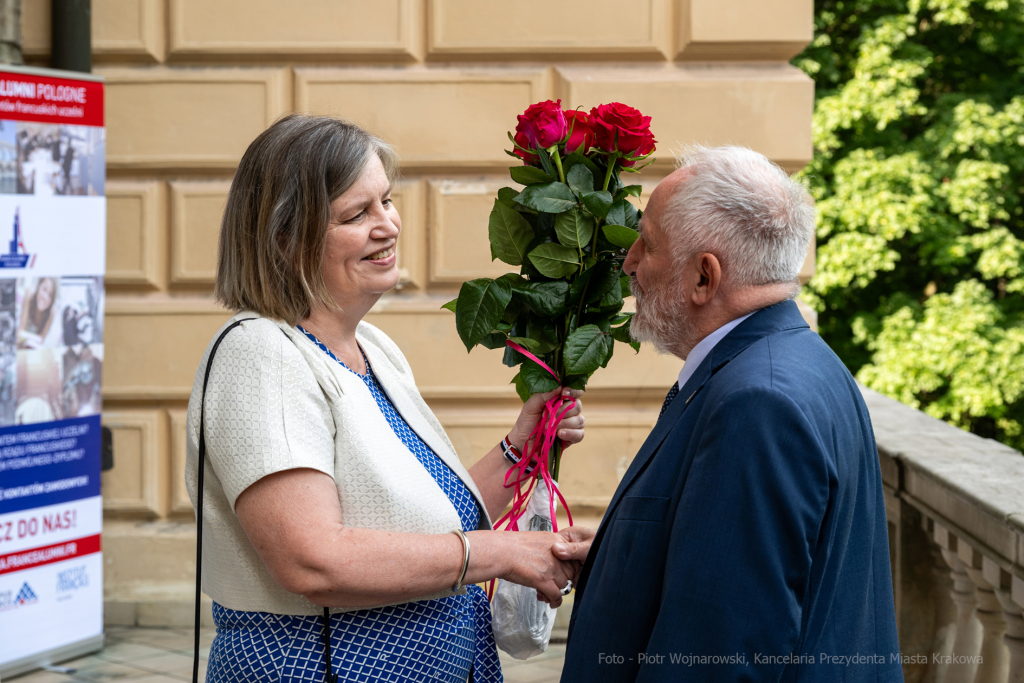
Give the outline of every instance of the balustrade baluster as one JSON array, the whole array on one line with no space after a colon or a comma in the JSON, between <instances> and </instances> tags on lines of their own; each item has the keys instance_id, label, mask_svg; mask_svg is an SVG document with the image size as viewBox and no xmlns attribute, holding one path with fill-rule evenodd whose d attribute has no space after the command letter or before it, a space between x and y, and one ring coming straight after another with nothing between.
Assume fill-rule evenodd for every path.
<instances>
[{"instance_id":1,"label":"balustrade baluster","mask_svg":"<svg viewBox=\"0 0 1024 683\"><path fill-rule=\"evenodd\" d=\"M992 586L984 577L981 569L966 566L966 573L975 584L977 605L976 614L983 627L983 638L980 653L981 657L975 677L975 683L1004 683L1007 679L1009 671L1009 659L1006 646L1002 640L1007 628L1007 623L1003 616L1003 608Z\"/></svg>"},{"instance_id":2,"label":"balustrade baluster","mask_svg":"<svg viewBox=\"0 0 1024 683\"><path fill-rule=\"evenodd\" d=\"M957 609L956 636L953 649L953 662L949 665L943 683L973 683L977 667L976 662L956 661L963 658L971 658L979 653L981 646L981 630L976 628L972 622L976 604L976 590L975 585L966 572L966 565L955 553L955 537L951 537L953 549L943 547L942 555L950 569L950 574L954 584L951 595Z\"/></svg>"}]
</instances>

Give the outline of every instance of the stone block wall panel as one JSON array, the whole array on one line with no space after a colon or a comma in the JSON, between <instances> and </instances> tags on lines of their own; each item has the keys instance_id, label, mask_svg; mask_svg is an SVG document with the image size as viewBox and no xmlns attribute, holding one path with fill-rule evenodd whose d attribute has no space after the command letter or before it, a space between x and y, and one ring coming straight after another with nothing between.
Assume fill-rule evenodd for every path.
<instances>
[{"instance_id":1,"label":"stone block wall panel","mask_svg":"<svg viewBox=\"0 0 1024 683\"><path fill-rule=\"evenodd\" d=\"M670 67L622 67L562 66L557 69L557 91L565 108L590 107L608 101L626 102L652 117L652 129L659 142L652 170L673 168L674 154L690 144L746 146L767 156L791 173L808 164L812 156L811 127L814 91L813 81L802 72L787 64L756 65L682 64Z\"/></svg>"},{"instance_id":2,"label":"stone block wall panel","mask_svg":"<svg viewBox=\"0 0 1024 683\"><path fill-rule=\"evenodd\" d=\"M219 233L231 181L174 181L170 183L171 208L171 282L175 284L196 284L213 285L216 275Z\"/></svg>"},{"instance_id":3,"label":"stone block wall panel","mask_svg":"<svg viewBox=\"0 0 1024 683\"><path fill-rule=\"evenodd\" d=\"M170 427L170 462L171 468L170 477L171 481L170 504L171 513L194 514L194 509L186 489L184 475L186 464L186 440L187 408L172 408L168 412Z\"/></svg>"},{"instance_id":4,"label":"stone block wall panel","mask_svg":"<svg viewBox=\"0 0 1024 683\"><path fill-rule=\"evenodd\" d=\"M295 108L299 112L339 116L354 122L382 137L397 148L405 168L468 168L508 166L510 159L502 150L510 145L504 131L514 129L517 115L533 102L550 97L549 69L534 67L469 67L461 68L419 68L397 69L365 68L337 69L297 68L295 72Z\"/></svg>"},{"instance_id":5,"label":"stone block wall panel","mask_svg":"<svg viewBox=\"0 0 1024 683\"><path fill-rule=\"evenodd\" d=\"M165 45L164 34L164 0L96 0L90 4L93 15L92 28L92 46L95 61L135 61L143 63L152 63L164 60ZM31 60L49 56L51 39L51 4L49 0L27 0L22 3L23 18L22 34L24 54Z\"/></svg>"},{"instance_id":6,"label":"stone block wall panel","mask_svg":"<svg viewBox=\"0 0 1024 683\"><path fill-rule=\"evenodd\" d=\"M217 330L232 314L207 300L163 299L143 299L136 301L108 296L105 323L105 343L108 350L104 366L104 401L132 402L147 401L188 401L197 369L203 352Z\"/></svg>"},{"instance_id":7,"label":"stone block wall panel","mask_svg":"<svg viewBox=\"0 0 1024 683\"><path fill-rule=\"evenodd\" d=\"M166 238L166 204L164 183L156 180L112 180L106 184L107 208L107 258L106 285L133 286L143 290L160 289L166 287L166 273L160 261L165 254L164 242Z\"/></svg>"},{"instance_id":8,"label":"stone block wall panel","mask_svg":"<svg viewBox=\"0 0 1024 683\"><path fill-rule=\"evenodd\" d=\"M233 170L243 152L255 137L290 108L287 85L289 73L286 69L119 69L100 70L106 81L107 164L109 169L214 169Z\"/></svg>"},{"instance_id":9,"label":"stone block wall panel","mask_svg":"<svg viewBox=\"0 0 1024 683\"><path fill-rule=\"evenodd\" d=\"M399 291L425 290L427 283L427 246L426 203L424 181L420 179L403 179L396 183L392 190L392 199L401 219L402 227L397 246L397 257L400 274Z\"/></svg>"},{"instance_id":10,"label":"stone block wall panel","mask_svg":"<svg viewBox=\"0 0 1024 683\"><path fill-rule=\"evenodd\" d=\"M481 277L497 277L509 272L518 272L518 268L491 258L487 227L497 190L503 186L519 187L507 177L503 179L499 177L430 181L429 186L430 282L434 284L460 285L464 281Z\"/></svg>"},{"instance_id":11,"label":"stone block wall panel","mask_svg":"<svg viewBox=\"0 0 1024 683\"><path fill-rule=\"evenodd\" d=\"M428 57L440 59L470 58L485 59L507 59L514 56L535 59L540 55L568 58L620 59L625 58L664 59L671 54L671 6L669 0L565 0L553 3L545 0L522 0L512 3L471 0L430 0L428 10Z\"/></svg>"},{"instance_id":12,"label":"stone block wall panel","mask_svg":"<svg viewBox=\"0 0 1024 683\"><path fill-rule=\"evenodd\" d=\"M306 0L301 3L283 3L276 0L169 0L169 51L171 58L219 58L318 57L328 60L347 57L373 58L387 60L414 61L422 49L422 0L377 0L370 2L355 0Z\"/></svg>"},{"instance_id":13,"label":"stone block wall panel","mask_svg":"<svg viewBox=\"0 0 1024 683\"><path fill-rule=\"evenodd\" d=\"M104 411L102 424L112 430L115 455L114 468L102 473L103 509L108 513L134 513L149 517L157 517L166 513L166 497L161 489L167 474L161 470L166 466L167 448L167 435L163 410L130 410Z\"/></svg>"},{"instance_id":14,"label":"stone block wall panel","mask_svg":"<svg viewBox=\"0 0 1024 683\"><path fill-rule=\"evenodd\" d=\"M801 52L813 37L813 0L677 0L678 59L702 61L758 60L787 61Z\"/></svg>"}]
</instances>

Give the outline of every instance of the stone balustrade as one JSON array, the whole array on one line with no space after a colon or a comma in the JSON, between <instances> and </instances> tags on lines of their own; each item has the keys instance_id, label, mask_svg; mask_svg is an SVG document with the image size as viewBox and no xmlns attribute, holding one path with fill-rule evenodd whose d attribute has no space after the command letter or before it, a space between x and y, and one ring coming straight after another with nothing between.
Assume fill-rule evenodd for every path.
<instances>
[{"instance_id":1,"label":"stone balustrade","mask_svg":"<svg viewBox=\"0 0 1024 683\"><path fill-rule=\"evenodd\" d=\"M897 619L906 683L1024 683L1024 455L997 442L967 433L868 389L863 389L875 432L885 492Z\"/></svg>"}]
</instances>

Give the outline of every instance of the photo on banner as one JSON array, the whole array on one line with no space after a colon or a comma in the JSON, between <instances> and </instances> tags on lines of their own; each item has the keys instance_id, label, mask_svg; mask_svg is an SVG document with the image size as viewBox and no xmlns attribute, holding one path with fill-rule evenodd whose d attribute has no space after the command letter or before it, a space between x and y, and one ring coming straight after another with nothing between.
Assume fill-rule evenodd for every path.
<instances>
[{"instance_id":1,"label":"photo on banner","mask_svg":"<svg viewBox=\"0 0 1024 683\"><path fill-rule=\"evenodd\" d=\"M16 394L16 357L18 322L16 300L16 291L17 281L13 279L0 279L0 427L15 424Z\"/></svg>"},{"instance_id":2,"label":"photo on banner","mask_svg":"<svg viewBox=\"0 0 1024 683\"><path fill-rule=\"evenodd\" d=\"M16 135L17 122L0 120L0 194L17 194L18 162L17 140Z\"/></svg>"}]
</instances>

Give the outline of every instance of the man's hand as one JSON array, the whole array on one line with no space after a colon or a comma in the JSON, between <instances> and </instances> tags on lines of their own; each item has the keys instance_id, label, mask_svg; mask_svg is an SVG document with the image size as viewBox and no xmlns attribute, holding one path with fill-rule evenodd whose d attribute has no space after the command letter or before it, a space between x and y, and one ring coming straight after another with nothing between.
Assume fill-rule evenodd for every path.
<instances>
[{"instance_id":1,"label":"man's hand","mask_svg":"<svg viewBox=\"0 0 1024 683\"><path fill-rule=\"evenodd\" d=\"M596 534L595 530L583 527L572 526L562 530L557 533L565 539L565 543L556 543L552 548L553 554L559 559L572 562L575 569L572 579L574 584L578 581L581 569L589 551L592 542Z\"/></svg>"}]
</instances>

